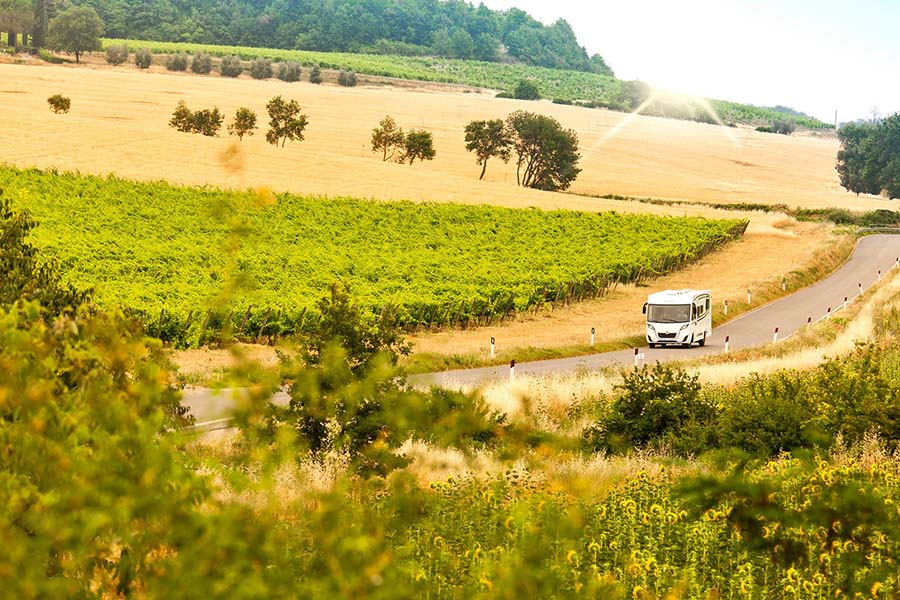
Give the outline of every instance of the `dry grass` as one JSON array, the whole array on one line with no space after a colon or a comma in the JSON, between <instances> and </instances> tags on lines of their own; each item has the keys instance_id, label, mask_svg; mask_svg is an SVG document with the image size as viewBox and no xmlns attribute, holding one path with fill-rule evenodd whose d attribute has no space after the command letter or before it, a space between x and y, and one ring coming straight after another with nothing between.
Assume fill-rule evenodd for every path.
<instances>
[{"instance_id":1,"label":"dry grass","mask_svg":"<svg viewBox=\"0 0 900 600\"><path fill-rule=\"evenodd\" d=\"M56 167L94 173L112 172L126 177L223 186L263 186L309 194L481 203L549 208L607 209L675 214L713 214L703 207L659 207L517 189L513 165L489 164L486 181L480 182L473 156L464 151L463 128L470 119L501 117L520 108L552 115L580 134L584 169L572 191L593 194L618 194L707 202L783 203L790 206L870 209L889 206L885 200L846 193L840 188L834 169L836 139L801 136L788 137L652 117L631 118L617 112L499 99L486 94L454 92L417 92L387 87L340 88L336 86L220 78L137 70L133 67L0 65L0 121L13 125L0 129L0 144L12 150L7 158L19 166ZM238 106L249 106L263 116L266 101L277 93L298 99L311 119L306 141L280 149L268 145L260 134L241 143L246 167L239 174L222 170L218 157L229 144L227 137L208 139L179 133L166 125L179 99L196 108L216 105L230 116ZM424 127L433 132L438 155L434 162L410 167L383 162L368 149L370 131L385 114L392 114L403 128ZM56 92L72 97L72 111L66 115L51 115L45 99Z\"/></svg>"}]
</instances>

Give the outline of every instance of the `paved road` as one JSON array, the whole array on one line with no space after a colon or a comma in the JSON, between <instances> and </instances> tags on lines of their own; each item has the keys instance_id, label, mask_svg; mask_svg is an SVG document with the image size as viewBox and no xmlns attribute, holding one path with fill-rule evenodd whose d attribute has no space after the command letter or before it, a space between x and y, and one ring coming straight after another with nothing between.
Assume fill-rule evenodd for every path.
<instances>
[{"instance_id":1,"label":"paved road","mask_svg":"<svg viewBox=\"0 0 900 600\"><path fill-rule=\"evenodd\" d=\"M779 328L779 339L783 339L805 326L811 317L814 322L824 317L830 308L835 311L844 304L845 296L851 300L878 280L879 272L886 273L897 265L900 254L900 235L870 235L861 239L849 260L829 277L791 295L758 308L716 328L704 347L639 349L647 363L681 360L724 352L725 336L730 337L730 348L735 350L772 343L775 326ZM633 365L634 350L620 351L569 358L521 363L516 366L516 375L563 374L615 365ZM227 428L228 414L240 395L240 391L224 390L215 395L210 389L199 388L185 391L183 405L190 407L198 423L206 423L203 429ZM450 371L412 377L413 384L470 385L509 377L509 366ZM288 398L283 390L276 395L275 401L285 403Z\"/></svg>"},{"instance_id":2,"label":"paved road","mask_svg":"<svg viewBox=\"0 0 900 600\"><path fill-rule=\"evenodd\" d=\"M788 296L748 312L716 328L704 347L695 346L689 349L670 347L652 349L644 347L637 350L644 355L644 362L651 364L657 361L683 360L723 352L726 336L730 338L729 347L733 350L758 346L773 342L774 328L779 327L779 339L783 339L805 326L810 317L815 321L825 316L830 308L835 312L844 302L845 297L852 301L859 293L861 284L863 291L878 281L879 272L886 273L897 264L900 253L900 235L871 235L862 238L848 261L827 278ZM613 352L516 364L516 376L570 373L615 365L629 365L634 363L634 349ZM475 384L509 377L509 366L505 366L449 371L413 377L415 383L449 386ZM699 281L697 289L706 287Z\"/></svg>"}]
</instances>

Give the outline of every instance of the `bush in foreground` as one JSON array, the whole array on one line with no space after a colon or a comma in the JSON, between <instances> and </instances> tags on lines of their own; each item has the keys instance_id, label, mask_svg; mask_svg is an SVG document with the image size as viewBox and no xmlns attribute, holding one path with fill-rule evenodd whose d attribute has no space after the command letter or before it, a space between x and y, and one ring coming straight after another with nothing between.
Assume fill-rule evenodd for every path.
<instances>
[{"instance_id":1,"label":"bush in foreground","mask_svg":"<svg viewBox=\"0 0 900 600\"><path fill-rule=\"evenodd\" d=\"M70 110L71 102L69 97L66 97L59 94L55 94L48 97L47 101L49 106L52 111L58 114L61 113L66 113Z\"/></svg>"}]
</instances>

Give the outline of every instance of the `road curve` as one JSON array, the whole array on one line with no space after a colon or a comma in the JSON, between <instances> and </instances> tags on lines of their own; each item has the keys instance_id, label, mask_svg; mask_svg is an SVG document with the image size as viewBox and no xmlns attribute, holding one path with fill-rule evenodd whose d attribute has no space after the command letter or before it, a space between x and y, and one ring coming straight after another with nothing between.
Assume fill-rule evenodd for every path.
<instances>
[{"instance_id":1,"label":"road curve","mask_svg":"<svg viewBox=\"0 0 900 600\"><path fill-rule=\"evenodd\" d=\"M716 328L704 347L640 349L646 363L690 359L723 352L725 337L730 337L730 349L741 349L772 343L775 326L779 328L779 339L783 339L805 326L811 317L814 322L824 317L830 308L834 311L843 305L845 297L851 300L878 281L880 273L885 274L897 265L900 258L900 235L881 234L861 238L848 261L827 278L783 298L750 311ZM201 429L227 429L231 410L240 402L240 390L222 390L218 392L205 388L195 388L184 391L182 405L189 407ZM634 349L598 354L517 364L516 375L564 374L610 366L634 364ZM509 377L509 366L503 366L449 371L409 377L415 385L469 386ZM273 398L276 403L286 403L289 398L283 389ZM704 287L701 281L697 287Z\"/></svg>"},{"instance_id":2,"label":"road curve","mask_svg":"<svg viewBox=\"0 0 900 600\"><path fill-rule=\"evenodd\" d=\"M652 349L644 347L638 349L647 364L676 360L685 360L723 352L726 335L729 339L729 347L734 350L759 346L772 342L775 328L779 328L779 339L783 339L805 326L810 318L815 322L843 305L846 298L850 301L879 280L879 272L883 274L896 267L900 258L900 235L868 235L860 239L850 258L838 269L825 279L785 297L757 308L715 328L705 347ZM564 374L616 365L629 365L634 363L634 349L574 357L516 364L516 376ZM509 377L509 365L449 371L412 377L413 383L447 386L468 386ZM702 282L698 282L698 289L706 287Z\"/></svg>"}]
</instances>

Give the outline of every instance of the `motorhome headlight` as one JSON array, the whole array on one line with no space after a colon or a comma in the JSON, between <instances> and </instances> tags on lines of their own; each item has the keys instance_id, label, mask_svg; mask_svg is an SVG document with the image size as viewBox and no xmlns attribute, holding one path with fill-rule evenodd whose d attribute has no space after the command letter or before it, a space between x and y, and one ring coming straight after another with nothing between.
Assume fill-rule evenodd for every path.
<instances>
[{"instance_id":1,"label":"motorhome headlight","mask_svg":"<svg viewBox=\"0 0 900 600\"><path fill-rule=\"evenodd\" d=\"M679 330L679 333L683 332L683 331L689 327L689 324L685 324L684 326L683 324Z\"/></svg>"},{"instance_id":2,"label":"motorhome headlight","mask_svg":"<svg viewBox=\"0 0 900 600\"><path fill-rule=\"evenodd\" d=\"M650 324L647 324L648 330L654 333L655 335L656 331L655 328Z\"/></svg>"}]
</instances>

